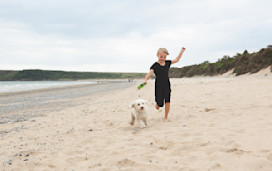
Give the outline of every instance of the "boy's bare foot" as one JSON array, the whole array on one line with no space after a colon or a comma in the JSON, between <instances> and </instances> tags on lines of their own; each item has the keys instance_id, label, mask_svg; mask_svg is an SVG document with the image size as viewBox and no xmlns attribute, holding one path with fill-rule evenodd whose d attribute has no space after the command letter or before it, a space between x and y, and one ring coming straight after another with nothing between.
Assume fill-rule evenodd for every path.
<instances>
[{"instance_id":1,"label":"boy's bare foot","mask_svg":"<svg viewBox=\"0 0 272 171\"><path fill-rule=\"evenodd\" d=\"M170 120L165 118L164 117L164 122L170 122Z\"/></svg>"},{"instance_id":2,"label":"boy's bare foot","mask_svg":"<svg viewBox=\"0 0 272 171\"><path fill-rule=\"evenodd\" d=\"M157 112L162 112L162 109L156 104L155 108L159 111Z\"/></svg>"}]
</instances>

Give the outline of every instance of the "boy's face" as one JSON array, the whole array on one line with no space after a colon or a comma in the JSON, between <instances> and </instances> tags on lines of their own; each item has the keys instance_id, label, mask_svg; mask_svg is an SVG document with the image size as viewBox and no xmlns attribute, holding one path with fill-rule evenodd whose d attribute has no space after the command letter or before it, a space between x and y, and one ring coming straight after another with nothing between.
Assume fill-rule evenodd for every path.
<instances>
[{"instance_id":1,"label":"boy's face","mask_svg":"<svg viewBox=\"0 0 272 171\"><path fill-rule=\"evenodd\" d=\"M162 52L159 52L158 57L160 63L164 63L166 59L167 54Z\"/></svg>"}]
</instances>

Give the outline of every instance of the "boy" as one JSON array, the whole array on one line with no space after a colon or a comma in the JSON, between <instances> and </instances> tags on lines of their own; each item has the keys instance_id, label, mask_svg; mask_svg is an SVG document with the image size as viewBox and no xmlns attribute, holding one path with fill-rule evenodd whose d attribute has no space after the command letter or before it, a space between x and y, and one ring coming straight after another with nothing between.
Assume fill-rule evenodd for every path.
<instances>
[{"instance_id":1,"label":"boy","mask_svg":"<svg viewBox=\"0 0 272 171\"><path fill-rule=\"evenodd\" d=\"M145 81L146 85L147 83L148 78L149 79L153 72L154 72L156 76L155 85L155 98L156 104L155 108L159 110L159 107L163 107L165 101L165 114L164 121L168 121L168 115L170 108L171 84L170 86L170 83L168 73L171 64L177 63L180 59L185 49L183 46L179 54L176 59L172 60L166 60L166 56L170 54L169 53L166 48L159 48L157 52L158 61L153 64L150 68L150 72L146 74Z\"/></svg>"}]
</instances>

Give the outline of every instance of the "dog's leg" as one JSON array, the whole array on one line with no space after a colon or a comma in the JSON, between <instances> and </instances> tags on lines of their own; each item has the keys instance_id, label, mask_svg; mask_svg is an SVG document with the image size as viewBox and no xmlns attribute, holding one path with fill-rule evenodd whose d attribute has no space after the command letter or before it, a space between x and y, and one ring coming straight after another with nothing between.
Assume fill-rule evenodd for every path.
<instances>
[{"instance_id":1,"label":"dog's leg","mask_svg":"<svg viewBox=\"0 0 272 171\"><path fill-rule=\"evenodd\" d=\"M148 127L149 126L147 122L147 118L144 118L142 119L146 127Z\"/></svg>"},{"instance_id":2,"label":"dog's leg","mask_svg":"<svg viewBox=\"0 0 272 171\"><path fill-rule=\"evenodd\" d=\"M135 119L134 115L132 113L131 115L131 120L130 124L133 125L134 125Z\"/></svg>"},{"instance_id":3,"label":"dog's leg","mask_svg":"<svg viewBox=\"0 0 272 171\"><path fill-rule=\"evenodd\" d=\"M142 119L139 119L138 121L140 128L144 128L145 126L145 125Z\"/></svg>"}]
</instances>

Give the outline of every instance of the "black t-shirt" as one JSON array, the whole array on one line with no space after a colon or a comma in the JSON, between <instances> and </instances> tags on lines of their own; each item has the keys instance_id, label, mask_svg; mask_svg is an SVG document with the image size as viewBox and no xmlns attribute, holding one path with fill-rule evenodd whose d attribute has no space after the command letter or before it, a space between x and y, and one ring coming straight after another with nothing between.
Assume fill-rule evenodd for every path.
<instances>
[{"instance_id":1,"label":"black t-shirt","mask_svg":"<svg viewBox=\"0 0 272 171\"><path fill-rule=\"evenodd\" d=\"M160 85L164 87L168 85L170 86L169 78L168 73L171 63L171 60L167 60L166 59L164 67L163 65L162 67L158 62L156 62L149 68L152 69L153 69L156 76L156 84L158 83Z\"/></svg>"}]
</instances>

